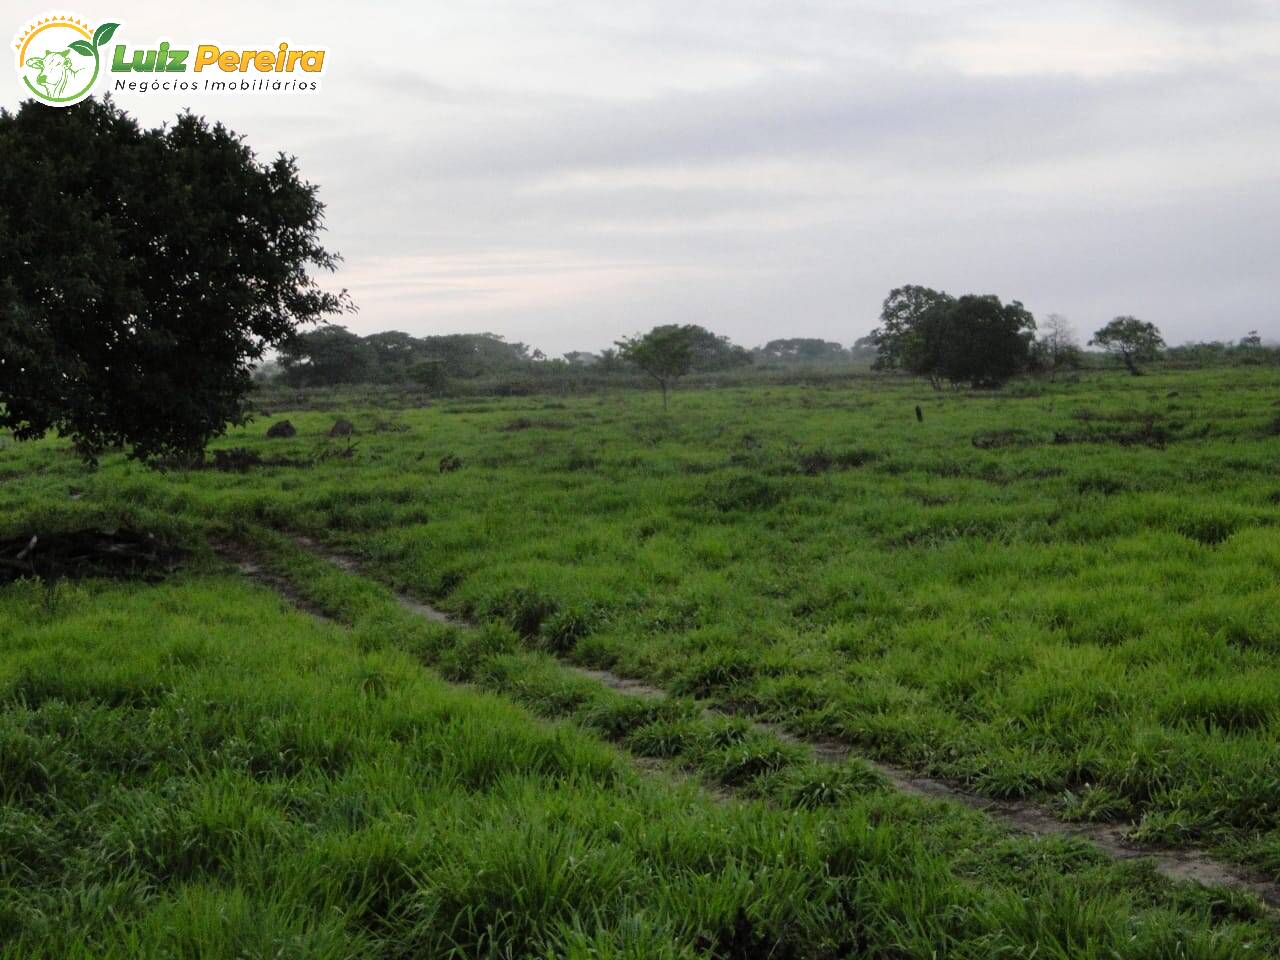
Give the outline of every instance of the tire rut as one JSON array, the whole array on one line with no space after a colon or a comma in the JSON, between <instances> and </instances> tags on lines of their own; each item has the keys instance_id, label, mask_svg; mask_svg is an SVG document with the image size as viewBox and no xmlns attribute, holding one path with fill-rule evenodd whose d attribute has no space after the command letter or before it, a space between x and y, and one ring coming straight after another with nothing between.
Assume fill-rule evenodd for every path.
<instances>
[{"instance_id":1,"label":"tire rut","mask_svg":"<svg viewBox=\"0 0 1280 960\"><path fill-rule=\"evenodd\" d=\"M974 793L940 780L866 756L847 744L836 740L799 737L780 725L753 719L741 716L756 729L787 743L808 749L818 761L835 765L855 760L878 772L892 787L905 794L926 799L951 801L982 812L1019 833L1070 837L1085 840L1116 860L1149 860L1159 874L1173 881L1188 881L1252 894L1273 910L1280 910L1280 885L1242 867L1220 860L1197 848L1180 849L1139 845L1127 839L1124 826L1065 822L1045 806L1029 801L999 800ZM583 667L562 658L556 658L565 669L628 696L661 699L669 696L667 691L638 680L597 669ZM293 543L301 549L349 573L374 579L361 561L302 535L289 535ZM391 590L393 597L402 608L432 622L467 627L473 625L399 591ZM314 613L314 608L278 577L268 574L258 577ZM720 716L740 716L701 701L703 712Z\"/></svg>"}]
</instances>

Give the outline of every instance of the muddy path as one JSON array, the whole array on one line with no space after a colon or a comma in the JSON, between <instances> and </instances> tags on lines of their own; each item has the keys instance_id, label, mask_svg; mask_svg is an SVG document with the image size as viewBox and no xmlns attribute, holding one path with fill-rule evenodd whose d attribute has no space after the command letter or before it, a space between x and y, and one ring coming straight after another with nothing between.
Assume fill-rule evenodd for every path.
<instances>
[{"instance_id":1,"label":"muddy path","mask_svg":"<svg viewBox=\"0 0 1280 960\"><path fill-rule=\"evenodd\" d=\"M807 748L818 761L833 764L857 760L878 772L892 787L910 796L955 802L980 811L1016 832L1038 835L1052 835L1083 839L1117 860L1148 859L1160 875L1175 881L1190 881L1252 894L1272 908L1280 910L1280 884L1238 865L1224 861L1196 848L1175 849L1134 844L1126 838L1126 826L1090 823L1070 823L1057 818L1048 807L1034 802L995 800L933 778L865 756L847 744L833 740L801 738L781 726L745 717L754 727L785 742ZM666 698L668 692L638 680L595 669L586 668L560 658L564 668L629 697ZM301 549L349 573L376 579L362 562L305 536L292 536L292 541ZM403 609L432 622L471 625L408 595L393 590L393 596ZM242 556L237 558L241 569L312 611L316 611L280 578L257 568L255 573L244 568L257 566ZM710 715L737 716L704 701L700 706Z\"/></svg>"}]
</instances>

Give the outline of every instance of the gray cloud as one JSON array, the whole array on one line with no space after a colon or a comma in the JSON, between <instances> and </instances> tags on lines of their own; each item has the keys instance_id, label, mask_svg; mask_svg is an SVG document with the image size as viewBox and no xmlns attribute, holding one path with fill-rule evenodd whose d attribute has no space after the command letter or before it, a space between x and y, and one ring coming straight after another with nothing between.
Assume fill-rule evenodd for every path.
<instances>
[{"instance_id":1,"label":"gray cloud","mask_svg":"<svg viewBox=\"0 0 1280 960\"><path fill-rule=\"evenodd\" d=\"M562 0L519 5L496 2L427 10L392 2L362 20L323 2L289 13L237 2L201 15L205 28L228 38L296 37L310 29L333 51L323 94L301 100L194 100L188 105L225 120L265 154L286 148L322 187L332 244L348 257L340 278L362 304L357 329L496 330L554 351L603 346L617 335L662 322L702 322L752 344L786 331L850 341L870 328L885 290L907 281L1019 297L1037 312L1065 312L1085 331L1124 311L1159 322L1170 340L1278 330L1266 288L1280 220L1274 157L1280 148L1276 9L1246 0L1207 5L1184 0L1068 0L1028 8L1008 0L804 2L712 1L680 11L656 0L618 6ZM167 6L140 3L125 28L145 37L181 33ZM121 96L119 102L155 123L186 105L172 98ZM388 58L389 40L411 38L407 53Z\"/></svg>"}]
</instances>

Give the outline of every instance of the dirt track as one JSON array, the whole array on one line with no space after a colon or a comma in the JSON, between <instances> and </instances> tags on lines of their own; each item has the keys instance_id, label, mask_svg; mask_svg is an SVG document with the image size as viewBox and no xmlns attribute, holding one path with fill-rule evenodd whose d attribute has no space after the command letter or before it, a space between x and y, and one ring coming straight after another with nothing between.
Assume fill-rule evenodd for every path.
<instances>
[{"instance_id":1,"label":"dirt track","mask_svg":"<svg viewBox=\"0 0 1280 960\"><path fill-rule=\"evenodd\" d=\"M1057 835L1083 839L1117 860L1147 859L1162 876L1177 881L1189 881L1253 894L1270 907L1280 910L1280 885L1237 866L1215 858L1201 850L1140 846L1127 840L1124 826L1064 822L1043 805L1024 801L998 801L969 792L950 784L863 756L843 742L800 738L780 726L753 720L753 726L784 741L807 748L819 762L838 764L857 759L878 772L895 788L911 796L956 802L981 811L1014 831L1038 835ZM665 698L667 692L643 682L600 670L586 668L561 659L562 666L628 697ZM284 578L268 573L243 554L231 554L242 572L273 588L313 614L318 612ZM328 548L307 537L295 536L292 541L304 550L348 572L369 577L360 561ZM470 626L429 605L399 592L393 596L404 609L433 622ZM727 712L705 702L700 705L706 712L723 715Z\"/></svg>"}]
</instances>

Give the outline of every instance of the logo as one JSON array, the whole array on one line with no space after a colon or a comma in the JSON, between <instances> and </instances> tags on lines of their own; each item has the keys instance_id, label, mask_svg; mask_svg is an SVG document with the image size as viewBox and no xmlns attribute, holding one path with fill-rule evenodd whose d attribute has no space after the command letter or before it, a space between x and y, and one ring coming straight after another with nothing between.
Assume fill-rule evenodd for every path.
<instances>
[{"instance_id":1,"label":"logo","mask_svg":"<svg viewBox=\"0 0 1280 960\"><path fill-rule=\"evenodd\" d=\"M30 22L15 38L18 76L28 92L47 105L59 107L74 105L89 96L101 76L107 77L107 89L115 93L161 94L166 93L304 93L318 91L327 53L324 49L293 48L284 40L239 49L206 42L182 43L164 39L138 48L122 42L107 47L120 25L112 21L95 26L76 16L50 14Z\"/></svg>"},{"instance_id":2,"label":"logo","mask_svg":"<svg viewBox=\"0 0 1280 960\"><path fill-rule=\"evenodd\" d=\"M18 72L28 91L46 104L57 106L69 106L79 102L89 95L103 67L102 47L108 42L119 25L115 23L104 23L94 28L87 22L75 17L50 15L32 22L15 39Z\"/></svg>"}]
</instances>

